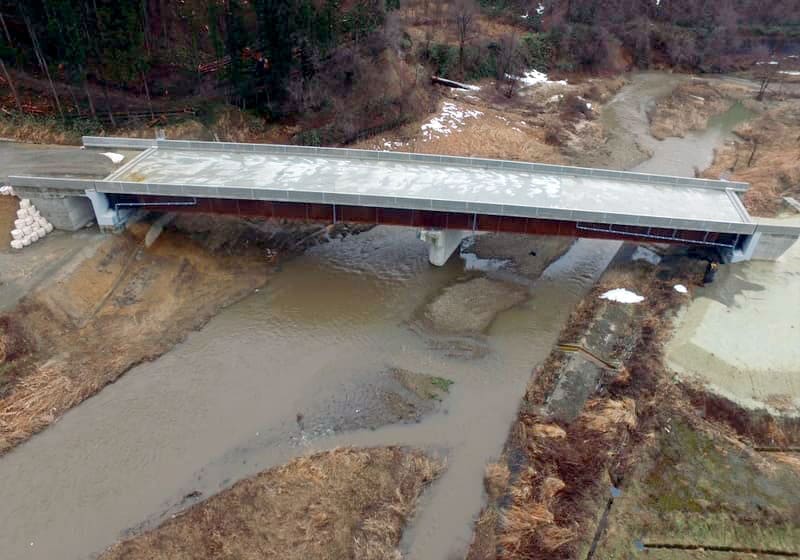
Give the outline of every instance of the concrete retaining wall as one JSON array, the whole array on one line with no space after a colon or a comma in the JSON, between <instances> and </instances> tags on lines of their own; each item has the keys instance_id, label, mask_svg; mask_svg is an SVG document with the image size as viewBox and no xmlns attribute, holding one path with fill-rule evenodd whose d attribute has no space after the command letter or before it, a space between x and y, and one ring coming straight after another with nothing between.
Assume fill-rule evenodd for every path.
<instances>
[{"instance_id":1,"label":"concrete retaining wall","mask_svg":"<svg viewBox=\"0 0 800 560\"><path fill-rule=\"evenodd\" d=\"M51 196L35 196L29 197L31 202L56 229L70 231L76 231L84 227L95 219L95 213L88 198L81 196L69 196L53 195Z\"/></svg>"},{"instance_id":2,"label":"concrete retaining wall","mask_svg":"<svg viewBox=\"0 0 800 560\"><path fill-rule=\"evenodd\" d=\"M780 257L799 240L794 236L778 235L766 233L761 233L760 237L752 253L751 260L758 260L775 261Z\"/></svg>"}]
</instances>

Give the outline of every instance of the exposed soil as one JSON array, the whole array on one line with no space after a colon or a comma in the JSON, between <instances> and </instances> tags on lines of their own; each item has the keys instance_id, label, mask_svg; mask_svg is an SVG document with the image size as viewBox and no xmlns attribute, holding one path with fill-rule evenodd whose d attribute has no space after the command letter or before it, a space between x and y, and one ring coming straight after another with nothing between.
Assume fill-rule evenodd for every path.
<instances>
[{"instance_id":1,"label":"exposed soil","mask_svg":"<svg viewBox=\"0 0 800 560\"><path fill-rule=\"evenodd\" d=\"M506 268L530 279L537 279L549 265L563 255L574 243L576 239L565 236L537 236L510 234L489 234L476 236L473 246L466 251L473 251L477 258L508 261Z\"/></svg>"},{"instance_id":2,"label":"exposed soil","mask_svg":"<svg viewBox=\"0 0 800 560\"><path fill-rule=\"evenodd\" d=\"M352 430L365 429L374 430L383 426L406 423L420 423L424 417L438 410L449 392L453 380L398 368L391 368L368 378L360 378L354 387L339 388L343 396L335 395L322 410L313 410L307 414L299 413L297 419L298 424L306 438L316 438Z\"/></svg>"},{"instance_id":3,"label":"exposed soil","mask_svg":"<svg viewBox=\"0 0 800 560\"><path fill-rule=\"evenodd\" d=\"M671 94L657 101L650 115L650 134L660 140L672 136L683 137L687 132L706 129L710 118L729 109L736 100L743 99L751 93L752 88L717 81L691 80L677 86Z\"/></svg>"},{"instance_id":4,"label":"exposed soil","mask_svg":"<svg viewBox=\"0 0 800 560\"><path fill-rule=\"evenodd\" d=\"M224 558L329 559L400 559L397 548L403 528L425 486L437 477L444 466L417 452L394 447L360 449L339 449L296 459L283 466L265 471L193 507L154 530L116 545L101 556L103 560L212 559Z\"/></svg>"},{"instance_id":5,"label":"exposed soil","mask_svg":"<svg viewBox=\"0 0 800 560\"><path fill-rule=\"evenodd\" d=\"M55 421L64 412L101 389L136 364L161 355L227 305L248 294L267 281L278 250L285 254L320 238L309 233L322 229L318 226L292 226L193 216L180 219L148 249L142 243L149 224L137 223L121 235L108 237L89 257L82 255L60 269L47 283L24 298L14 309L0 317L0 345L6 348L7 357L0 375L0 454Z\"/></svg>"},{"instance_id":6,"label":"exposed soil","mask_svg":"<svg viewBox=\"0 0 800 560\"><path fill-rule=\"evenodd\" d=\"M527 296L527 287L481 277L450 286L444 289L438 297L428 305L424 312L424 316L434 331L441 333L458 334L477 334L485 331L498 313L512 307L525 300Z\"/></svg>"},{"instance_id":7,"label":"exposed soil","mask_svg":"<svg viewBox=\"0 0 800 560\"><path fill-rule=\"evenodd\" d=\"M16 212L19 207L19 198L10 196L0 196L0 252L9 252L11 249L9 244L12 238L10 233L14 228L14 221L17 219Z\"/></svg>"}]
</instances>

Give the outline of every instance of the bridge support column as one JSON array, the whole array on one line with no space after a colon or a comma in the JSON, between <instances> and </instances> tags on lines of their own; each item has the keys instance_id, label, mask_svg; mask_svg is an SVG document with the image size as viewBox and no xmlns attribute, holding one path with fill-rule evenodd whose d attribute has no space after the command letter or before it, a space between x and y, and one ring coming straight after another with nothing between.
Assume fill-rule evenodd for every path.
<instances>
[{"instance_id":1,"label":"bridge support column","mask_svg":"<svg viewBox=\"0 0 800 560\"><path fill-rule=\"evenodd\" d=\"M429 248L429 262L436 266L444 266L449 258L458 248L463 240L473 235L473 232L468 230L449 230L427 229L421 229L418 234L419 239L427 243Z\"/></svg>"}]
</instances>

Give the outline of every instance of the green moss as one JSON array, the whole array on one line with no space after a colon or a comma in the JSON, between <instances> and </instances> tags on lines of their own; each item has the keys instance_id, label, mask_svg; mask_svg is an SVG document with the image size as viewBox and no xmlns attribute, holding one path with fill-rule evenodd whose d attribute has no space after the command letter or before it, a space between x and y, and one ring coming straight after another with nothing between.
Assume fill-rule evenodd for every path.
<instances>
[{"instance_id":1,"label":"green moss","mask_svg":"<svg viewBox=\"0 0 800 560\"><path fill-rule=\"evenodd\" d=\"M435 376L431 378L431 384L438 388L445 393L449 393L449 388L454 382L452 380L440 377L435 377Z\"/></svg>"}]
</instances>

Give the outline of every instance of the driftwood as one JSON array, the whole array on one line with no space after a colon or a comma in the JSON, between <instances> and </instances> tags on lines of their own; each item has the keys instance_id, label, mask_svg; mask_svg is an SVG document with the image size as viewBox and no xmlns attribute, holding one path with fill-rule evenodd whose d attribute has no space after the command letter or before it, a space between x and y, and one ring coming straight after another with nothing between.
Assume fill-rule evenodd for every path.
<instances>
[{"instance_id":1,"label":"driftwood","mask_svg":"<svg viewBox=\"0 0 800 560\"><path fill-rule=\"evenodd\" d=\"M475 86L472 86L452 80L446 79L435 75L431 77L431 81L438 84L447 86L449 87L462 89L471 90L475 88Z\"/></svg>"}]
</instances>

